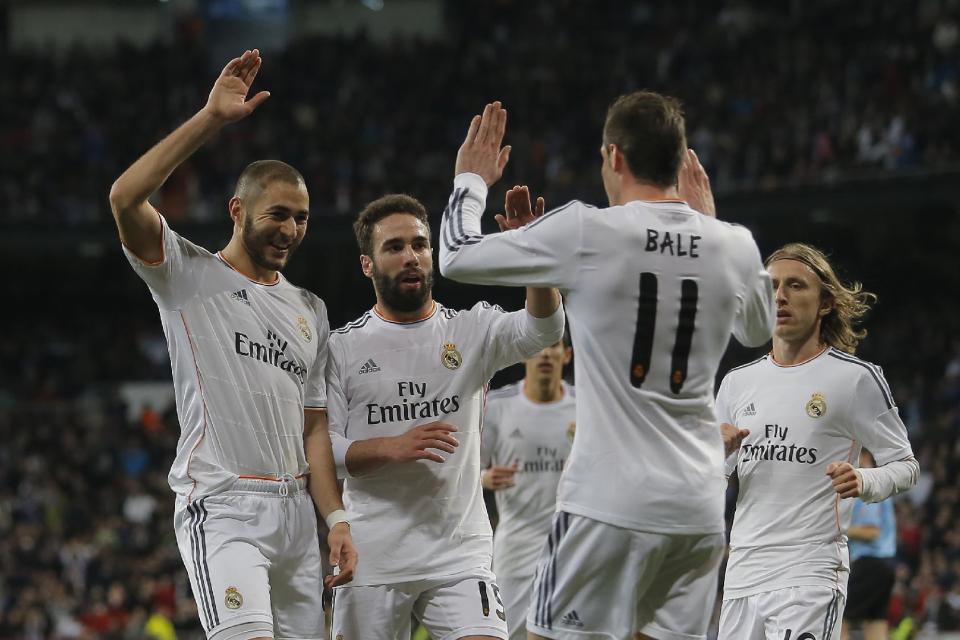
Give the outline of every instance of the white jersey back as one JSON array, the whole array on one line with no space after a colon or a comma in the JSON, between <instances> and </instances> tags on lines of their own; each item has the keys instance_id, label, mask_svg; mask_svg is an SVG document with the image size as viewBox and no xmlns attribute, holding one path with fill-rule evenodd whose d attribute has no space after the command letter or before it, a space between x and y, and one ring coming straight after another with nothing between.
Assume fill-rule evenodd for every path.
<instances>
[{"instance_id":1,"label":"white jersey back","mask_svg":"<svg viewBox=\"0 0 960 640\"><path fill-rule=\"evenodd\" d=\"M556 507L557 487L574 438L576 411L573 386L563 383L563 395L559 400L548 403L534 403L524 394L522 381L488 393L482 440L483 463L506 466L517 464L518 470L514 477L514 486L495 492L499 521L494 536L494 571L497 576L534 576L539 555L549 534Z\"/></svg>"},{"instance_id":2,"label":"white jersey back","mask_svg":"<svg viewBox=\"0 0 960 640\"><path fill-rule=\"evenodd\" d=\"M482 179L472 174L460 174L441 229L441 272L463 282L559 287L564 293L575 355L578 435L559 488L558 509L614 525L647 532L707 533L723 531L723 452L713 405L713 386L718 364L732 333L746 345L759 345L770 338L774 320L773 290L750 231L697 213L681 201L633 202L600 210L575 201L518 230L480 237L479 220L487 191Z\"/></svg>"},{"instance_id":3,"label":"white jersey back","mask_svg":"<svg viewBox=\"0 0 960 640\"><path fill-rule=\"evenodd\" d=\"M912 450L891 393L879 367L831 348L811 360L795 366L777 366L769 355L727 373L717 397L718 418L751 431L738 453L727 460L730 474L735 466L739 479L739 494L731 537L723 599L739 598L780 588L800 586L826 586L845 592L849 566L846 534L855 500L840 500L825 469L832 462L848 462L857 467L862 446L873 453L879 465L912 456Z\"/></svg>"},{"instance_id":4,"label":"white jersey back","mask_svg":"<svg viewBox=\"0 0 960 640\"><path fill-rule=\"evenodd\" d=\"M371 311L331 334L328 385L330 430L352 440L397 436L414 427L439 420L455 425L459 447L441 463L421 461L389 466L367 475L345 478L344 502L351 515L351 532L361 558L352 585L378 585L441 577L491 566L491 533L480 486L480 435L486 386L495 371L532 356L562 336L562 311L554 319L560 325L541 335L526 310L510 313L481 302L468 311L449 310L438 304L427 319L412 323L393 323Z\"/></svg>"},{"instance_id":5,"label":"white jersey back","mask_svg":"<svg viewBox=\"0 0 960 640\"><path fill-rule=\"evenodd\" d=\"M281 275L277 283L269 286L246 278L221 258L179 236L162 218L164 259L155 265L143 262L124 246L124 251L137 274L146 282L158 307L169 348L181 434L169 479L171 489L191 500L226 489L239 476L275 478L285 474L296 476L309 472L303 448L304 408L325 408L326 397L324 373L329 329L325 305L317 296L286 281Z\"/></svg>"}]
</instances>

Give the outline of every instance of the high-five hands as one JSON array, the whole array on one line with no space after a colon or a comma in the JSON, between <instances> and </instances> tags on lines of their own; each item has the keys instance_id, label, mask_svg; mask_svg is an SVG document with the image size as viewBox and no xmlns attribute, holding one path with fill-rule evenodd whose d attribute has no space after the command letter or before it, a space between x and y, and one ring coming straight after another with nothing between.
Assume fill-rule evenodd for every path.
<instances>
[{"instance_id":1,"label":"high-five hands","mask_svg":"<svg viewBox=\"0 0 960 640\"><path fill-rule=\"evenodd\" d=\"M531 208L531 203L529 189L525 185L512 187L506 192L504 209L506 213L494 215L501 232L519 228L529 223L543 215L545 207L544 197L538 197L535 209Z\"/></svg>"},{"instance_id":2,"label":"high-five hands","mask_svg":"<svg viewBox=\"0 0 960 640\"><path fill-rule=\"evenodd\" d=\"M686 201L692 209L710 217L716 217L716 208L709 178L704 168L701 164L696 154L692 149L688 149L684 154L678 177L678 190L680 198Z\"/></svg>"},{"instance_id":3,"label":"high-five hands","mask_svg":"<svg viewBox=\"0 0 960 640\"><path fill-rule=\"evenodd\" d=\"M501 147L505 132L507 117L507 111L502 107L501 102L497 101L486 105L482 114L472 117L466 137L458 152L455 167L455 176L465 172L474 173L482 177L489 187L499 180L508 161L511 149L509 145Z\"/></svg>"},{"instance_id":4,"label":"high-five hands","mask_svg":"<svg viewBox=\"0 0 960 640\"><path fill-rule=\"evenodd\" d=\"M260 91L247 101L247 96L262 63L258 49L244 51L243 55L228 62L215 82L204 110L218 120L225 124L239 120L249 115L271 95L268 91Z\"/></svg>"}]
</instances>

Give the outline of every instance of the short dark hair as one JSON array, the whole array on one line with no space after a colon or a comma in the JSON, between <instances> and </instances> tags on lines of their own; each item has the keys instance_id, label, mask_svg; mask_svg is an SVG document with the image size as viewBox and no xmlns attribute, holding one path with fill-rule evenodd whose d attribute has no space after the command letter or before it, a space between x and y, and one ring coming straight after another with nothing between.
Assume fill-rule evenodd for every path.
<instances>
[{"instance_id":1,"label":"short dark hair","mask_svg":"<svg viewBox=\"0 0 960 640\"><path fill-rule=\"evenodd\" d=\"M354 231L361 254L373 256L372 235L374 225L381 220L390 215L399 213L412 215L426 226L428 240L430 235L430 226L427 212L423 204L413 197L405 194L388 194L369 203L361 210L353 226Z\"/></svg>"},{"instance_id":2,"label":"short dark hair","mask_svg":"<svg viewBox=\"0 0 960 640\"><path fill-rule=\"evenodd\" d=\"M280 181L295 185L305 185L305 180L299 171L287 163L277 160L257 160L247 165L238 178L235 190L234 196L244 200L257 197L260 191L273 181Z\"/></svg>"},{"instance_id":3,"label":"short dark hair","mask_svg":"<svg viewBox=\"0 0 960 640\"><path fill-rule=\"evenodd\" d=\"M624 155L630 171L638 180L664 187L676 186L679 171L686 148L685 123L681 105L677 99L648 91L639 91L620 97L609 107L603 131L603 144L616 144Z\"/></svg>"}]
</instances>

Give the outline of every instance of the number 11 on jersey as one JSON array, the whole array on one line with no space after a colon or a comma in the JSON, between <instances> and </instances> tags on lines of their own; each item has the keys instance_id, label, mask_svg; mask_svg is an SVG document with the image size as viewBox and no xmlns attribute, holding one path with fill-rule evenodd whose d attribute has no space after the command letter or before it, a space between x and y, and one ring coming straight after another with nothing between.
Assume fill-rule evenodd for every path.
<instances>
[{"instance_id":1,"label":"number 11 on jersey","mask_svg":"<svg viewBox=\"0 0 960 640\"><path fill-rule=\"evenodd\" d=\"M638 308L630 369L631 384L636 388L641 388L649 372L655 333L658 296L658 279L655 273L645 272L640 274ZM698 297L698 286L696 281L691 279L682 279L681 286L680 309L677 330L671 360L670 389L675 394L679 393L687 377L689 359L695 325Z\"/></svg>"}]
</instances>

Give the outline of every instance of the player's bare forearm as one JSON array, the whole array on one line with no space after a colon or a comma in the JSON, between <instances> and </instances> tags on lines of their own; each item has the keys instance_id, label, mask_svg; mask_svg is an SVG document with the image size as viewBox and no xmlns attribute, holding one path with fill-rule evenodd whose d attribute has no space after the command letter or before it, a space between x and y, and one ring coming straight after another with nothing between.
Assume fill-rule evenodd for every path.
<instances>
[{"instance_id":1,"label":"player's bare forearm","mask_svg":"<svg viewBox=\"0 0 960 640\"><path fill-rule=\"evenodd\" d=\"M328 429L327 411L305 411L304 438L305 455L311 471L308 484L310 494L322 517L343 508L342 500L337 481L335 466Z\"/></svg>"},{"instance_id":2,"label":"player's bare forearm","mask_svg":"<svg viewBox=\"0 0 960 640\"><path fill-rule=\"evenodd\" d=\"M558 290L553 288L542 288L526 287L526 309L534 318L545 318L549 317L555 313L560 305L561 301L561 297Z\"/></svg>"},{"instance_id":3,"label":"player's bare forearm","mask_svg":"<svg viewBox=\"0 0 960 640\"><path fill-rule=\"evenodd\" d=\"M390 463L392 460L389 454L388 438L372 438L370 439L356 441L351 444L346 455L346 468L350 475L356 477L366 475L380 469Z\"/></svg>"},{"instance_id":4,"label":"player's bare forearm","mask_svg":"<svg viewBox=\"0 0 960 640\"><path fill-rule=\"evenodd\" d=\"M160 188L174 170L191 155L223 125L205 110L201 110L133 163L112 185L109 196L109 200L122 242L141 258L150 261L162 259L161 236L161 225L156 211L147 200L151 194Z\"/></svg>"}]
</instances>

